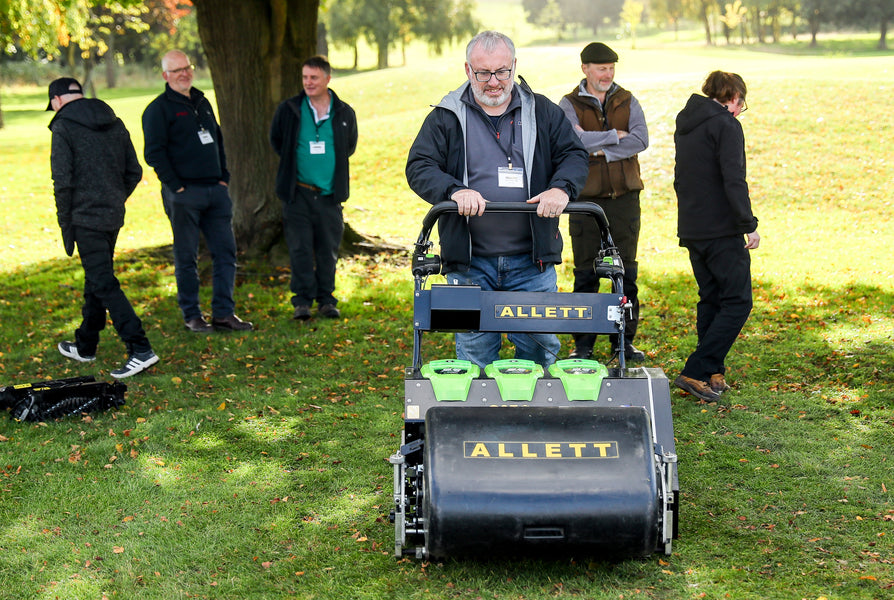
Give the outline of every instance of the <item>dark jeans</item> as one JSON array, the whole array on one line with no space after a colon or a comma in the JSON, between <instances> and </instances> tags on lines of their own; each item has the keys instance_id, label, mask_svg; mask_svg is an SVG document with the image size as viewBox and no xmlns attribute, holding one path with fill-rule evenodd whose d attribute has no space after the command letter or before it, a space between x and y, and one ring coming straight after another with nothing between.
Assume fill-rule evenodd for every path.
<instances>
[{"instance_id":1,"label":"dark jeans","mask_svg":"<svg viewBox=\"0 0 894 600\"><path fill-rule=\"evenodd\" d=\"M76 343L78 350L84 356L95 356L101 332L105 327L107 310L118 334L127 347L128 355L145 352L152 349L144 332L141 321L132 308L114 273L113 258L118 231L98 231L81 227L74 227L74 236L84 273L84 302L82 308L83 321L76 331Z\"/></svg>"},{"instance_id":2,"label":"dark jeans","mask_svg":"<svg viewBox=\"0 0 894 600\"><path fill-rule=\"evenodd\" d=\"M624 293L632 305L632 318L629 314L625 321L625 343L631 344L637 332L640 310L637 281L638 273L637 253L641 219L639 191L632 191L613 199L605 198L580 198L580 200L594 202L602 208L608 220L612 238L620 254L625 270L623 279ZM574 292L589 293L599 292L599 281L594 270L594 263L600 247L600 232L594 219L586 215L572 214L569 218L569 228L574 258ZM592 349L596 336L592 334L574 334L575 346ZM610 336L613 347L617 346L617 336Z\"/></svg>"},{"instance_id":3,"label":"dark jeans","mask_svg":"<svg viewBox=\"0 0 894 600\"><path fill-rule=\"evenodd\" d=\"M292 303L295 307L303 305L310 306L315 299L319 306L327 304L337 305L337 300L334 296L337 259L344 229L342 205L334 200L332 195L323 195L301 186L297 186L293 202L283 203L284 235L290 254Z\"/></svg>"},{"instance_id":4,"label":"dark jeans","mask_svg":"<svg viewBox=\"0 0 894 600\"><path fill-rule=\"evenodd\" d=\"M688 249L694 275L699 287L699 301L697 305L697 324L698 343L696 349L687 360L681 375L706 382L712 374L725 373L724 360L747 320L752 308L752 289L750 271L750 253L744 246L743 236L732 236L712 240L694 241L681 240L681 245Z\"/></svg>"},{"instance_id":5,"label":"dark jeans","mask_svg":"<svg viewBox=\"0 0 894 600\"><path fill-rule=\"evenodd\" d=\"M213 289L211 306L213 318L225 318L234 314L235 304L233 298L236 268L236 245L232 227L232 203L226 186L219 184L189 184L181 193L175 193L166 186L162 186L164 209L172 225L175 272L178 294L178 302L185 321L201 317L202 313L199 302L199 280L197 262L200 233L204 236L213 264Z\"/></svg>"}]
</instances>

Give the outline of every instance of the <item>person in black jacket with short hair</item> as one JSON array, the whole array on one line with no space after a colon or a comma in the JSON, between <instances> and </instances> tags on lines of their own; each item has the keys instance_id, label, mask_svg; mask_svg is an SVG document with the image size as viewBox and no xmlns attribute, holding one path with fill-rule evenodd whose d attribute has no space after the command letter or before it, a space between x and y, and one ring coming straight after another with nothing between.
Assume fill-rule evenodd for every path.
<instances>
[{"instance_id":1,"label":"person in black jacket with short hair","mask_svg":"<svg viewBox=\"0 0 894 600\"><path fill-rule=\"evenodd\" d=\"M337 258L344 229L342 205L349 197L349 158L356 149L358 134L355 111L328 87L331 77L331 66L323 56L308 58L302 65L303 92L282 102L275 113L270 130L270 143L280 159L276 182L276 193L283 203L284 234L290 254L293 319L306 320L311 317L311 306L316 300L319 315L328 318L339 318L340 314L334 294Z\"/></svg>"},{"instance_id":2,"label":"person in black jacket with short hair","mask_svg":"<svg viewBox=\"0 0 894 600\"><path fill-rule=\"evenodd\" d=\"M465 70L468 81L445 97L426 118L410 150L405 170L409 186L423 199L432 204L450 200L457 204L457 214L445 214L439 221L439 234L444 273L450 285L476 285L486 290L542 292L557 292L556 264L560 263L563 244L557 223L568 202L576 198L585 184L588 170L588 154L560 108L544 96L534 93L523 80L515 84L516 64L514 44L506 35L493 31L483 31L467 44ZM482 367L498 359L502 341L501 334L492 332L456 333L456 356ZM508 339L516 346L515 358L535 361L545 368L555 362L561 346L555 334L509 334ZM489 202L526 202L537 205L535 214L487 212Z\"/></svg>"},{"instance_id":3,"label":"person in black jacket with short hair","mask_svg":"<svg viewBox=\"0 0 894 600\"><path fill-rule=\"evenodd\" d=\"M101 100L84 98L81 86L75 79L64 77L51 82L48 90L49 102L47 109L56 112L48 127L52 132L51 165L57 214L66 253L72 257L76 245L84 272L84 302L82 308L83 321L75 333L75 340L59 342L58 349L62 355L80 362L94 362L101 331L105 328L107 311L119 336L126 345L128 359L122 367L111 372L112 377L125 378L140 372L159 362L143 330L141 319L135 313L114 272L114 251L119 231L124 224L125 202L142 178L142 171L127 129L111 108Z\"/></svg>"},{"instance_id":4,"label":"person in black jacket with short hair","mask_svg":"<svg viewBox=\"0 0 894 600\"><path fill-rule=\"evenodd\" d=\"M745 101L747 90L744 80L738 74L716 71L709 74L702 88L705 97L694 93L676 119L675 143L676 157L674 186L678 201L678 235L681 246L687 248L699 291L697 310L698 346L689 357L674 385L704 400L715 400L730 387L726 382L724 361L752 310L752 294L749 251L759 247L758 222L752 212L746 176L746 165L743 129L737 118L747 108Z\"/></svg>"},{"instance_id":5,"label":"person in black jacket with short hair","mask_svg":"<svg viewBox=\"0 0 894 600\"><path fill-rule=\"evenodd\" d=\"M163 77L166 82L165 91L151 102L144 111L142 119L145 145L144 158L154 169L161 183L164 207L172 227L178 301L187 330L197 333L210 333L213 329L245 331L253 329L252 324L242 320L234 314L235 304L233 297L236 269L236 244L232 228L233 207L228 191L229 177L221 132L210 103L201 91L193 87L194 67L183 52L173 49L162 58ZM211 323L206 321L199 304L199 282L197 261L200 232L204 237L213 262L211 316Z\"/></svg>"}]
</instances>

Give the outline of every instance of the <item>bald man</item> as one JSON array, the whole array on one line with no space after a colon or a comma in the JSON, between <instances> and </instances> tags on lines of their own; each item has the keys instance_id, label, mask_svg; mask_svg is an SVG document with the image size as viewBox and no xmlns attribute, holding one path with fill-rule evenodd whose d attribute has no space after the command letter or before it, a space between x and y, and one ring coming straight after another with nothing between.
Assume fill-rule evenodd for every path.
<instances>
[{"instance_id":1,"label":"bald man","mask_svg":"<svg viewBox=\"0 0 894 600\"><path fill-rule=\"evenodd\" d=\"M186 328L191 332L203 334L218 330L248 331L253 328L251 323L242 320L234 314L235 304L233 297L236 268L236 245L232 227L232 204L228 191L229 175L221 132L211 105L202 92L192 86L195 67L184 52L172 50L162 58L162 76L166 83L165 91L150 103L143 114L142 122L145 141L144 158L154 169L161 183L164 208L172 226L177 297ZM204 236L213 264L213 287L210 324L205 318L199 304L199 281L197 261L200 232Z\"/></svg>"}]
</instances>

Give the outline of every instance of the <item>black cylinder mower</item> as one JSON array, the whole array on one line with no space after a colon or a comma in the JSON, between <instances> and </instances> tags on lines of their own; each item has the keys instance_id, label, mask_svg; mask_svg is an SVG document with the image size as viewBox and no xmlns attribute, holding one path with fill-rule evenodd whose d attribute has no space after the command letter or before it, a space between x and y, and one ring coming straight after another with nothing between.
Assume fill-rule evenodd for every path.
<instances>
[{"instance_id":1,"label":"black cylinder mower","mask_svg":"<svg viewBox=\"0 0 894 600\"><path fill-rule=\"evenodd\" d=\"M496 361L482 369L467 361L447 359L422 363L422 335L429 331L465 331L616 334L623 340L624 316L628 303L623 292L623 266L612 241L606 217L599 205L583 202L570 203L564 212L592 215L601 229L601 250L593 269L612 284L611 293L541 293L485 291L476 286L426 285L427 277L441 273L440 258L431 252L430 232L441 215L456 211L456 203L446 202L434 206L426 216L413 254L414 298L414 363L406 369L403 444L389 459L394 469L395 557L412 556L418 559L531 555L541 557L572 555L618 559L670 552L677 533L679 489L668 380L660 368L626 368L623 344L619 344L616 367L611 368L592 360L559 360L545 372L537 363L513 359ZM523 203L491 203L488 212L533 212L537 206Z\"/></svg>"}]
</instances>

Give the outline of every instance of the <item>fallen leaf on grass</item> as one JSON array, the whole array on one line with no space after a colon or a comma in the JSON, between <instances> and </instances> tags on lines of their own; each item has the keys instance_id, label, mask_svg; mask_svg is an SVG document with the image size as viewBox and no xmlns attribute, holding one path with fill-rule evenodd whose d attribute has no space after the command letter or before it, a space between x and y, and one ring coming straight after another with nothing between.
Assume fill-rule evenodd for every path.
<instances>
[{"instance_id":1,"label":"fallen leaf on grass","mask_svg":"<svg viewBox=\"0 0 894 600\"><path fill-rule=\"evenodd\" d=\"M113 552L116 554L120 554L124 552L124 548L119 546L114 546L113 548Z\"/></svg>"}]
</instances>

